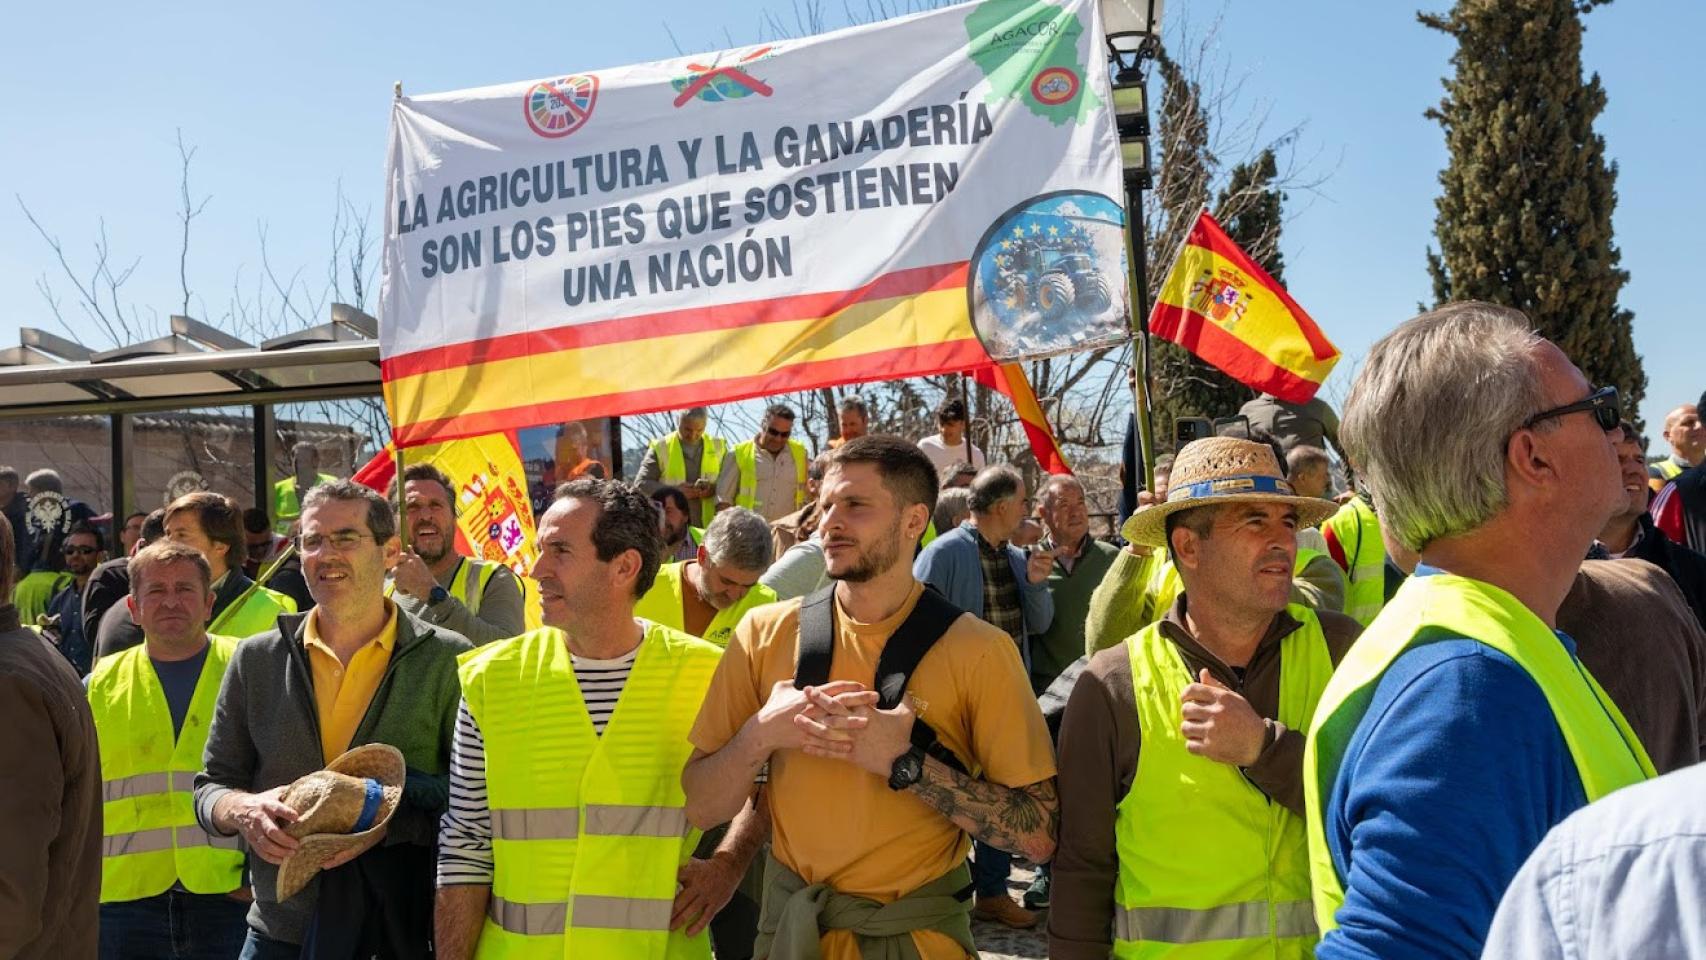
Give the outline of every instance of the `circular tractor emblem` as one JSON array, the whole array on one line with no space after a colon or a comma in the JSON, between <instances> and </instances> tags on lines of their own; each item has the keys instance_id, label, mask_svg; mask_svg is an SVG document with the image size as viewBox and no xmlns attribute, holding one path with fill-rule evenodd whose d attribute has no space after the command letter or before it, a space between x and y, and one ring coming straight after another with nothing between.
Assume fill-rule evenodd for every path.
<instances>
[{"instance_id":1,"label":"circular tractor emblem","mask_svg":"<svg viewBox=\"0 0 1706 960\"><path fill-rule=\"evenodd\" d=\"M1080 83L1077 74L1071 70L1063 67L1052 67L1039 72L1033 80L1031 86L1031 92L1037 101L1048 106L1058 106L1071 100L1078 94Z\"/></svg>"},{"instance_id":2,"label":"circular tractor emblem","mask_svg":"<svg viewBox=\"0 0 1706 960\"><path fill-rule=\"evenodd\" d=\"M533 86L524 97L524 112L529 126L541 137L560 138L579 130L587 121L595 105L598 87L597 77L589 75L574 75L541 82Z\"/></svg>"}]
</instances>

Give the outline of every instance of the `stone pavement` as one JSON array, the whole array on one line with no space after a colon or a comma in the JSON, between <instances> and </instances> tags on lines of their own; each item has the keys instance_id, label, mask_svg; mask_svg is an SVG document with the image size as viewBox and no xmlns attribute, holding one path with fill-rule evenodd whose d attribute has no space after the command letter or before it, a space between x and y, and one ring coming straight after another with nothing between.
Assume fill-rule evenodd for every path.
<instances>
[{"instance_id":1,"label":"stone pavement","mask_svg":"<svg viewBox=\"0 0 1706 960\"><path fill-rule=\"evenodd\" d=\"M975 942L983 960L1036 960L1047 957L1046 913L1044 909L1039 925L1031 930L1013 930L1002 925L973 919L973 933ZM1020 900L1032 877L1032 869L1027 865L1015 861L1010 887L1011 894L1016 901Z\"/></svg>"}]
</instances>

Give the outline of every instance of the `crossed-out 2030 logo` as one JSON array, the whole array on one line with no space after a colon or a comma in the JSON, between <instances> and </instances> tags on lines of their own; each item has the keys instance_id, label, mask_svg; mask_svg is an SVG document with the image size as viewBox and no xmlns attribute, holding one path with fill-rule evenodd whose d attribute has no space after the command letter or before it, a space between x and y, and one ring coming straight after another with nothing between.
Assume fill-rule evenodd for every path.
<instances>
[{"instance_id":1,"label":"crossed-out 2030 logo","mask_svg":"<svg viewBox=\"0 0 1706 960\"><path fill-rule=\"evenodd\" d=\"M554 139L567 136L584 126L588 121L596 103L598 88L598 77L589 74L565 76L537 83L528 90L523 99L524 114L529 127L540 136Z\"/></svg>"}]
</instances>

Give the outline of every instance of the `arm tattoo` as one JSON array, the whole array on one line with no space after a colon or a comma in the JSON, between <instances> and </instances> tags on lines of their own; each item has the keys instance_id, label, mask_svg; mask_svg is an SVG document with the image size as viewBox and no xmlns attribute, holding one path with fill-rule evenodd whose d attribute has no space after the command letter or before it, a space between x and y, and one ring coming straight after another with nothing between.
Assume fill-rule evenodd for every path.
<instances>
[{"instance_id":1,"label":"arm tattoo","mask_svg":"<svg viewBox=\"0 0 1706 960\"><path fill-rule=\"evenodd\" d=\"M934 758L926 758L921 779L911 788L912 794L976 839L1002 850L1023 855L1034 862L1043 862L1051 858L1058 833L1059 807L1054 778L1024 787L1013 788L970 777L947 766Z\"/></svg>"}]
</instances>

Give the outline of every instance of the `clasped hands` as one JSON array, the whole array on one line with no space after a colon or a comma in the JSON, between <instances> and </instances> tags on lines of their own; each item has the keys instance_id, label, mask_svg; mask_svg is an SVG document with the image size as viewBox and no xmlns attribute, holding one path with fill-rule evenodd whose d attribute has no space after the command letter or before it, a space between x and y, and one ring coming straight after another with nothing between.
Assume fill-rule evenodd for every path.
<instances>
[{"instance_id":1,"label":"clasped hands","mask_svg":"<svg viewBox=\"0 0 1706 960\"><path fill-rule=\"evenodd\" d=\"M843 760L885 779L889 776L894 761L910 747L915 711L904 701L890 710L878 708L879 693L854 681L839 681L796 689L791 679L777 682L756 718L762 739L771 750L797 749L810 756Z\"/></svg>"}]
</instances>

